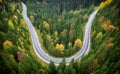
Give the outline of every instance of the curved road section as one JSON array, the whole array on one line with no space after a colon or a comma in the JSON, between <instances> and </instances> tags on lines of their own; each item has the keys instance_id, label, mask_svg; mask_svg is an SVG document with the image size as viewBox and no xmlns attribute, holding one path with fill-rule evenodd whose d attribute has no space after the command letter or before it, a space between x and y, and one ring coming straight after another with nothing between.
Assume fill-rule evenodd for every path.
<instances>
[{"instance_id":1,"label":"curved road section","mask_svg":"<svg viewBox=\"0 0 120 74\"><path fill-rule=\"evenodd\" d=\"M45 62L48 63L50 63L50 61L53 61L55 65L59 65L59 64L62 60L62 58L56 58L49 55L44 51L43 50L41 47L41 45L38 38L37 34L30 20L27 15L27 10L26 5L22 2L21 2L23 10L22 14L25 21L26 22L29 29L32 40L33 47L35 52L37 56ZM65 59L67 66L71 61L72 59L77 60L77 59L81 59L82 56L87 54L89 52L90 44L90 36L91 26L94 19L96 15L97 11L98 10L95 11L91 14L89 19L86 25L85 33L82 47L79 52L72 56Z\"/></svg>"}]
</instances>

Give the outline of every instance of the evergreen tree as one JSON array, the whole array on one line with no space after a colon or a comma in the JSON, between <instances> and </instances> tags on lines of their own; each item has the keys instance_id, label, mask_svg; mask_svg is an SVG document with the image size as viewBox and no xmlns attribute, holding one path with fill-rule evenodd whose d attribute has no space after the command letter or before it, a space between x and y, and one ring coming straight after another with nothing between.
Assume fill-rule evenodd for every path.
<instances>
[{"instance_id":1,"label":"evergreen tree","mask_svg":"<svg viewBox=\"0 0 120 74\"><path fill-rule=\"evenodd\" d=\"M49 70L49 74L56 74L57 72L56 67L53 61L50 61L49 68L48 66Z\"/></svg>"},{"instance_id":2,"label":"evergreen tree","mask_svg":"<svg viewBox=\"0 0 120 74\"><path fill-rule=\"evenodd\" d=\"M58 69L59 70L60 68L63 72L65 69L66 65L65 58L63 58L62 62L59 64Z\"/></svg>"},{"instance_id":3,"label":"evergreen tree","mask_svg":"<svg viewBox=\"0 0 120 74\"><path fill-rule=\"evenodd\" d=\"M63 71L60 69L59 68L57 74L63 74Z\"/></svg>"},{"instance_id":4,"label":"evergreen tree","mask_svg":"<svg viewBox=\"0 0 120 74\"><path fill-rule=\"evenodd\" d=\"M42 66L36 59L36 57L35 57L30 53L24 57L23 58L19 65L19 72L20 74L25 73L25 74L36 73L40 73L39 69L43 68L42 67Z\"/></svg>"},{"instance_id":5,"label":"evergreen tree","mask_svg":"<svg viewBox=\"0 0 120 74\"><path fill-rule=\"evenodd\" d=\"M69 63L68 67L67 65L64 71L64 74L76 74L76 72L71 63L70 65Z\"/></svg>"}]
</instances>

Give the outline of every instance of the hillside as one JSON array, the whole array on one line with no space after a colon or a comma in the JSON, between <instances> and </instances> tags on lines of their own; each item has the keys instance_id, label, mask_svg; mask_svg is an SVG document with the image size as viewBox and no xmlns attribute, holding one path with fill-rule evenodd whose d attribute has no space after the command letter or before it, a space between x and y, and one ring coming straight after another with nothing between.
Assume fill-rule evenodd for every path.
<instances>
[{"instance_id":1,"label":"hillside","mask_svg":"<svg viewBox=\"0 0 120 74\"><path fill-rule=\"evenodd\" d=\"M63 1L57 0L59 1L53 0L54 1L46 0L29 0L23 1L27 6L28 10L27 11L29 17L36 30L38 35L39 35L39 39L45 52L55 57L64 57L63 61L61 62L59 66L55 66L54 62L50 61L50 64L48 65L38 58L35 54L33 50L32 42L30 34L27 26L25 21L24 20L22 15L22 11L21 2L18 0L0 0L0 73L3 74L119 74L120 72L120 35L120 8L119 10L120 4L119 6L120 1L116 0L112 0L111 4L107 4L107 2L111 1L111 0L107 0L107 1L103 3L104 0L92 0L94 1L79 0L71 1L73 0L67 1L68 0ZM69 65L65 65L65 57L69 57L73 55L79 51L82 46L83 42L84 34L85 30L85 26L88 20L90 15L98 6L98 10L99 9L92 25L91 38L90 52L85 56L83 56L81 60L74 61L76 60L73 59Z\"/></svg>"},{"instance_id":2,"label":"hillside","mask_svg":"<svg viewBox=\"0 0 120 74\"><path fill-rule=\"evenodd\" d=\"M19 1L12 1L0 0L0 73L3 74L9 74L7 73L14 74L22 74L21 72L26 68L24 64L26 64L24 63L30 64L31 62L28 63L27 61L29 61L33 60L32 62L36 62L37 62L36 64L38 63L36 59L35 61L34 61L35 57L30 53L30 49L32 49L29 31L27 26L23 18L21 13L22 11L21 5Z\"/></svg>"}]
</instances>

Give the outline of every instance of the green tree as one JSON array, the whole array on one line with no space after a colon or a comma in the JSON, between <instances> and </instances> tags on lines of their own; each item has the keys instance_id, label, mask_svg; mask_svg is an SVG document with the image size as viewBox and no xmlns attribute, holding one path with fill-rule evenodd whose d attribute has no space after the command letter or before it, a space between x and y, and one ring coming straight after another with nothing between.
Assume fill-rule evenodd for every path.
<instances>
[{"instance_id":1,"label":"green tree","mask_svg":"<svg viewBox=\"0 0 120 74\"><path fill-rule=\"evenodd\" d=\"M57 74L63 74L63 71L60 69L59 68Z\"/></svg>"},{"instance_id":2,"label":"green tree","mask_svg":"<svg viewBox=\"0 0 120 74\"><path fill-rule=\"evenodd\" d=\"M59 70L60 68L63 72L66 66L65 58L63 58L62 62L59 64L58 69Z\"/></svg>"},{"instance_id":3,"label":"green tree","mask_svg":"<svg viewBox=\"0 0 120 74\"><path fill-rule=\"evenodd\" d=\"M80 60L79 60L75 61L75 62L73 66L76 71L76 74L79 74L80 68Z\"/></svg>"},{"instance_id":4,"label":"green tree","mask_svg":"<svg viewBox=\"0 0 120 74\"><path fill-rule=\"evenodd\" d=\"M76 72L71 63L70 65L69 63L68 67L67 65L64 71L64 74L76 74Z\"/></svg>"},{"instance_id":5,"label":"green tree","mask_svg":"<svg viewBox=\"0 0 120 74\"><path fill-rule=\"evenodd\" d=\"M22 60L19 65L18 73L21 74L27 74L36 73L37 74L41 72L38 70L42 68L42 65L36 60L36 56L35 58L30 52L28 55L24 56Z\"/></svg>"},{"instance_id":6,"label":"green tree","mask_svg":"<svg viewBox=\"0 0 120 74\"><path fill-rule=\"evenodd\" d=\"M4 52L1 53L0 51L0 72L5 74L9 73L14 74L16 74L18 70L18 65L14 58L14 56L9 54L10 53L6 52L8 53Z\"/></svg>"},{"instance_id":7,"label":"green tree","mask_svg":"<svg viewBox=\"0 0 120 74\"><path fill-rule=\"evenodd\" d=\"M48 67L50 71L49 70L49 74L56 74L57 72L56 67L53 61L50 61L49 67Z\"/></svg>"}]
</instances>

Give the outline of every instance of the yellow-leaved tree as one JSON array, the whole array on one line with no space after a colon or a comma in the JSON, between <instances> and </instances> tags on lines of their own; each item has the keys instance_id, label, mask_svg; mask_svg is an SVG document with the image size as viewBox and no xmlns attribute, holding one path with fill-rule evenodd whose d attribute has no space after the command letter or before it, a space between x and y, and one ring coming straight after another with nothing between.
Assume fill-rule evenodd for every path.
<instances>
[{"instance_id":1,"label":"yellow-leaved tree","mask_svg":"<svg viewBox=\"0 0 120 74\"><path fill-rule=\"evenodd\" d=\"M61 33L62 36L66 36L67 30L63 30Z\"/></svg>"},{"instance_id":2,"label":"yellow-leaved tree","mask_svg":"<svg viewBox=\"0 0 120 74\"><path fill-rule=\"evenodd\" d=\"M46 30L49 31L50 31L50 27L49 23L48 23L45 21L43 21L43 25Z\"/></svg>"},{"instance_id":3,"label":"yellow-leaved tree","mask_svg":"<svg viewBox=\"0 0 120 74\"><path fill-rule=\"evenodd\" d=\"M13 15L14 20L15 19L17 19L19 18L15 15Z\"/></svg>"},{"instance_id":4,"label":"yellow-leaved tree","mask_svg":"<svg viewBox=\"0 0 120 74\"><path fill-rule=\"evenodd\" d=\"M106 0L105 2L101 2L101 3L98 8L98 10L99 10L110 4L112 1L113 0Z\"/></svg>"},{"instance_id":5,"label":"yellow-leaved tree","mask_svg":"<svg viewBox=\"0 0 120 74\"><path fill-rule=\"evenodd\" d=\"M102 34L104 33L101 32L97 33L96 39L98 39L102 37L104 35Z\"/></svg>"},{"instance_id":6,"label":"yellow-leaved tree","mask_svg":"<svg viewBox=\"0 0 120 74\"><path fill-rule=\"evenodd\" d=\"M10 20L8 20L8 24L9 28L14 29L14 26L12 21Z\"/></svg>"},{"instance_id":7,"label":"yellow-leaved tree","mask_svg":"<svg viewBox=\"0 0 120 74\"><path fill-rule=\"evenodd\" d=\"M1 3L3 1L1 0L0 0Z\"/></svg>"},{"instance_id":8,"label":"yellow-leaved tree","mask_svg":"<svg viewBox=\"0 0 120 74\"><path fill-rule=\"evenodd\" d=\"M76 39L74 44L74 48L78 50L79 49L82 47L82 43L81 39Z\"/></svg>"},{"instance_id":9,"label":"yellow-leaved tree","mask_svg":"<svg viewBox=\"0 0 120 74\"><path fill-rule=\"evenodd\" d=\"M56 44L56 47L54 47L58 50L63 51L64 49L64 45L62 44Z\"/></svg>"},{"instance_id":10,"label":"yellow-leaved tree","mask_svg":"<svg viewBox=\"0 0 120 74\"><path fill-rule=\"evenodd\" d=\"M70 41L68 44L69 49L71 46L72 48L72 43Z\"/></svg>"},{"instance_id":11,"label":"yellow-leaved tree","mask_svg":"<svg viewBox=\"0 0 120 74\"><path fill-rule=\"evenodd\" d=\"M13 43L11 41L7 40L3 43L3 47L4 49L8 49L12 47Z\"/></svg>"},{"instance_id":12,"label":"yellow-leaved tree","mask_svg":"<svg viewBox=\"0 0 120 74\"><path fill-rule=\"evenodd\" d=\"M26 25L26 21L25 23L24 19L20 19L20 22L23 26Z\"/></svg>"}]
</instances>

